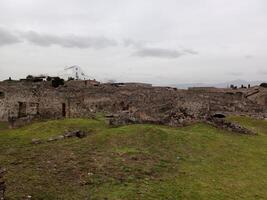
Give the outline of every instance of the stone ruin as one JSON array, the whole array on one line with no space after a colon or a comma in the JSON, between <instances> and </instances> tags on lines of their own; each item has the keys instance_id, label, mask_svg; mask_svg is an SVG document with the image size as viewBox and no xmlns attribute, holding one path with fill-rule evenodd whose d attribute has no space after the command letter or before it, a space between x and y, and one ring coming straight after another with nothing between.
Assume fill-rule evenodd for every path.
<instances>
[{"instance_id":1,"label":"stone ruin","mask_svg":"<svg viewBox=\"0 0 267 200\"><path fill-rule=\"evenodd\" d=\"M223 119L229 115L237 115L250 116L258 118L267 118L267 87L253 87L238 89L196 88L192 88L188 90L181 90L176 88L164 87L154 87L148 84L123 83L101 84L95 81L69 81L56 87L48 81L39 81L35 82L27 81L10 81L0 82L0 121L9 121L11 128L15 127L22 126L35 120L46 119L54 119L84 117L92 117L99 112L104 113L109 124L113 126L117 126L126 124L143 123L162 124L176 127L200 121L204 121L216 127L237 133L254 135L255 133L236 124ZM79 131L72 131L55 138L49 139L49 142L70 137L84 137L87 133ZM6 187L3 177L5 171L0 168L0 200L4 199L4 195ZM31 142L37 144L44 142L37 139Z\"/></svg>"},{"instance_id":2,"label":"stone ruin","mask_svg":"<svg viewBox=\"0 0 267 200\"><path fill-rule=\"evenodd\" d=\"M121 83L101 84L98 82L73 80L66 82L62 85L55 87L48 81L35 82L23 81L9 81L0 82L0 121L9 121L11 127L15 127L30 123L34 120L85 117L91 117L100 112L106 114L108 122L113 126L132 123L149 123L162 124L172 126L181 126L195 122L209 119L219 113L225 116L232 115L242 115L251 116L259 118L266 118L267 114L267 88L261 87L244 89L244 88L235 90L231 89L203 88L192 88L188 90L184 90L168 87L154 87L148 84L137 83Z\"/></svg>"},{"instance_id":3,"label":"stone ruin","mask_svg":"<svg viewBox=\"0 0 267 200\"><path fill-rule=\"evenodd\" d=\"M205 121L209 124L210 124L215 127L221 129L241 134L252 135L257 135L257 133L244 127L243 127L236 123L225 120L223 118L211 117Z\"/></svg>"},{"instance_id":4,"label":"stone ruin","mask_svg":"<svg viewBox=\"0 0 267 200\"><path fill-rule=\"evenodd\" d=\"M6 198L4 197L6 188L5 183L3 179L3 178L5 171L5 170L0 168L0 200L4 200Z\"/></svg>"},{"instance_id":5,"label":"stone ruin","mask_svg":"<svg viewBox=\"0 0 267 200\"><path fill-rule=\"evenodd\" d=\"M47 140L43 140L36 138L32 139L32 144L41 144L47 142L53 142L61 140L75 137L80 138L80 139L85 137L89 135L90 133L91 135L91 131L74 130L70 130L72 131L66 131L63 135L59 135L52 137L48 138Z\"/></svg>"}]
</instances>

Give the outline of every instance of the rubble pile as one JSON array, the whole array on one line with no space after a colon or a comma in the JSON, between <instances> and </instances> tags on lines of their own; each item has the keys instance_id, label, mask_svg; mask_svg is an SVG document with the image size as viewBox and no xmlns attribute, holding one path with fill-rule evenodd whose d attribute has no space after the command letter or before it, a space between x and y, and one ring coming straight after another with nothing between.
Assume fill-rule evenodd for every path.
<instances>
[{"instance_id":1,"label":"rubble pile","mask_svg":"<svg viewBox=\"0 0 267 200\"><path fill-rule=\"evenodd\" d=\"M88 132L83 131L79 130L76 130L72 131L68 131L64 133L63 137L66 138L75 137L82 138L87 136L88 134Z\"/></svg>"},{"instance_id":2,"label":"rubble pile","mask_svg":"<svg viewBox=\"0 0 267 200\"><path fill-rule=\"evenodd\" d=\"M81 138L83 138L87 136L90 132L86 131L76 130L72 130L74 131L67 131L62 135L60 135L53 137L48 138L46 141L36 138L32 139L31 143L34 144L40 144L46 142L52 142L62 140L68 138L76 137Z\"/></svg>"},{"instance_id":3,"label":"rubble pile","mask_svg":"<svg viewBox=\"0 0 267 200\"><path fill-rule=\"evenodd\" d=\"M188 125L193 123L203 121L216 127L217 128L225 130L242 134L251 135L255 135L257 134L250 130L243 127L236 123L228 121L223 118L213 117L209 115L205 116L203 115L202 119L198 119L195 115L184 111L182 112L180 109L177 113L175 110L172 113L168 113L168 114L159 119L150 117L146 115L145 118L143 115L142 117L124 113L114 115L110 115L106 116L107 118L107 123L111 126L115 127L123 125L134 124L155 124L162 125L166 124L170 126L176 127Z\"/></svg>"},{"instance_id":4,"label":"rubble pile","mask_svg":"<svg viewBox=\"0 0 267 200\"><path fill-rule=\"evenodd\" d=\"M113 127L132 124L164 124L164 121L160 119L149 116L144 113L140 112L132 114L130 113L124 113L123 112L113 115L107 115L106 118L107 124Z\"/></svg>"},{"instance_id":5,"label":"rubble pile","mask_svg":"<svg viewBox=\"0 0 267 200\"><path fill-rule=\"evenodd\" d=\"M222 118L210 118L208 122L210 124L218 128L233 132L239 133L241 134L252 135L256 135L258 134L254 132L244 127L243 127L236 123L232 122L230 122Z\"/></svg>"}]
</instances>

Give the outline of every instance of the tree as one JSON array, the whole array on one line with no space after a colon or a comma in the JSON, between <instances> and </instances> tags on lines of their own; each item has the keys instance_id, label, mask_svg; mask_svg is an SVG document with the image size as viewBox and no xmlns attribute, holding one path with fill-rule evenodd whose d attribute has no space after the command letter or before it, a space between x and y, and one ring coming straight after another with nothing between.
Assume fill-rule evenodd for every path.
<instances>
[{"instance_id":1,"label":"tree","mask_svg":"<svg viewBox=\"0 0 267 200\"><path fill-rule=\"evenodd\" d=\"M58 78L60 77L55 77L52 81L52 86L56 88L60 86L60 85L64 85L64 79Z\"/></svg>"},{"instance_id":2,"label":"tree","mask_svg":"<svg viewBox=\"0 0 267 200\"><path fill-rule=\"evenodd\" d=\"M29 80L33 79L33 76L31 75L29 75L25 78Z\"/></svg>"},{"instance_id":3,"label":"tree","mask_svg":"<svg viewBox=\"0 0 267 200\"><path fill-rule=\"evenodd\" d=\"M74 78L72 77L68 77L68 81L74 80Z\"/></svg>"},{"instance_id":4,"label":"tree","mask_svg":"<svg viewBox=\"0 0 267 200\"><path fill-rule=\"evenodd\" d=\"M260 86L263 87L267 88L267 83L261 83Z\"/></svg>"}]
</instances>

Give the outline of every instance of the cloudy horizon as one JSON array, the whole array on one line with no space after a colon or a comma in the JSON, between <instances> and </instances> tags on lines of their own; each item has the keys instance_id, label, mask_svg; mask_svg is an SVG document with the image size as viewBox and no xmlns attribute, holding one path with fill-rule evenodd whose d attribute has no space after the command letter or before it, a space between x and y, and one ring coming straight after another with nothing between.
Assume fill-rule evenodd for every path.
<instances>
[{"instance_id":1,"label":"cloudy horizon","mask_svg":"<svg viewBox=\"0 0 267 200\"><path fill-rule=\"evenodd\" d=\"M248 81L267 80L267 2L263 0L150 0L143 1L117 0L110 1L98 0L59 0L55 1L39 0L0 0L0 79L24 77L29 74L37 75L42 74L57 75L65 66L80 65L86 74L101 81L110 80L137 82L145 82L162 85L181 83L195 83L202 82L207 83L224 82L243 79Z\"/></svg>"}]
</instances>

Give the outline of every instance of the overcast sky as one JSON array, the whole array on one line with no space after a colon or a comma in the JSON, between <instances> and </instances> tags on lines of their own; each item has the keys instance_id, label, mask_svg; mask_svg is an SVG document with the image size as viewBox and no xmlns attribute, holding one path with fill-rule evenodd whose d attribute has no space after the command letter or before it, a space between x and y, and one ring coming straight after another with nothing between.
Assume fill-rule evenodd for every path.
<instances>
[{"instance_id":1,"label":"overcast sky","mask_svg":"<svg viewBox=\"0 0 267 200\"><path fill-rule=\"evenodd\" d=\"M238 79L253 80L267 80L267 0L261 0L0 0L0 79L4 79L9 77L18 78L31 74L48 74L55 75L66 66L77 65L81 66L86 74L99 80L108 80L146 82L157 84L165 84L203 82L221 82Z\"/></svg>"}]
</instances>

